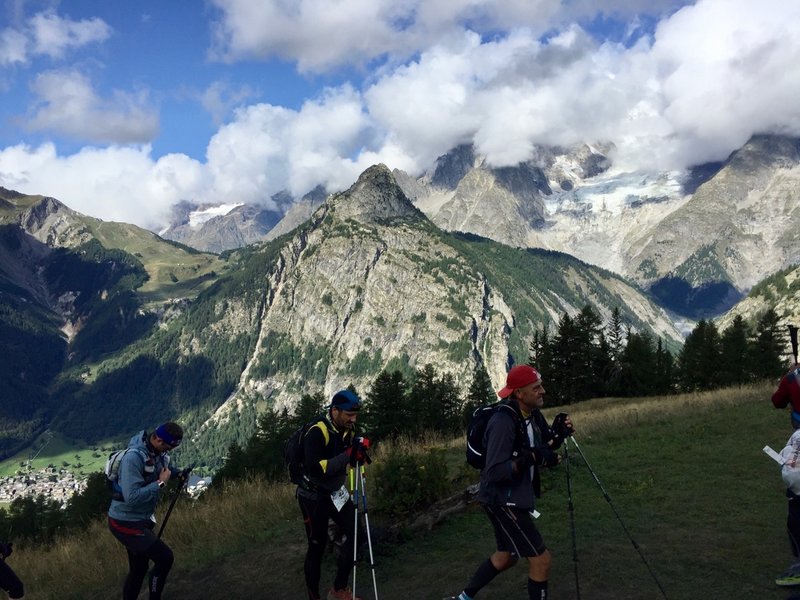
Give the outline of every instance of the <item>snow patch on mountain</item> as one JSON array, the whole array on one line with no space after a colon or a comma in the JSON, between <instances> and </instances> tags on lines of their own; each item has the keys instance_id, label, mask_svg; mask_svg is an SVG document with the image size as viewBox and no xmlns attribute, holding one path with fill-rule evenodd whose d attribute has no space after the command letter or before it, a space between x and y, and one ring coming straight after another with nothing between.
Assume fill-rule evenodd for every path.
<instances>
[{"instance_id":1,"label":"snow patch on mountain","mask_svg":"<svg viewBox=\"0 0 800 600\"><path fill-rule=\"evenodd\" d=\"M233 210L243 205L245 203L234 203L232 204L222 204L217 206L213 206L193 211L189 215L188 223L191 228L196 229L200 228L205 223L211 219L218 216L225 216Z\"/></svg>"}]
</instances>

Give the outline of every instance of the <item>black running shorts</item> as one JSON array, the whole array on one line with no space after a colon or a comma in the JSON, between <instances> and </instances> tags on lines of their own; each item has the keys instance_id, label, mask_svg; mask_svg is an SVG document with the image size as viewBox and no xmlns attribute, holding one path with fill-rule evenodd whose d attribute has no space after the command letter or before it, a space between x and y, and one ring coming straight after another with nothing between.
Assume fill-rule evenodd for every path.
<instances>
[{"instance_id":1,"label":"black running shorts","mask_svg":"<svg viewBox=\"0 0 800 600\"><path fill-rule=\"evenodd\" d=\"M544 553L547 549L541 536L533 521L532 517L527 510L506 506L497 506L482 504L494 528L498 551L510 552L518 557L535 557Z\"/></svg>"}]
</instances>

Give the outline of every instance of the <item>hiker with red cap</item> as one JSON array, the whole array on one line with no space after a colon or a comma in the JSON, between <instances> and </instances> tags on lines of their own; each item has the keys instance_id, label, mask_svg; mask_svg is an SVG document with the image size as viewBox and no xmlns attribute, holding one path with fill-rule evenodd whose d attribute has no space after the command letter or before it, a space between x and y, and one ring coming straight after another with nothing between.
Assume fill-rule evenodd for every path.
<instances>
[{"instance_id":1,"label":"hiker with red cap","mask_svg":"<svg viewBox=\"0 0 800 600\"><path fill-rule=\"evenodd\" d=\"M539 513L535 511L535 500L540 494L540 468L557 466L561 458L555 451L574 430L567 414L559 415L557 427L550 427L541 412L545 391L540 373L530 365L516 365L507 373L506 384L497 394L508 401L500 404L488 422L484 436L486 455L485 467L481 471L478 499L493 526L496 540L496 551L479 566L461 594L444 600L472 600L481 589L492 581L499 573L512 567L521 556L527 558L529 567L527 588L529 599L546 600L548 596L548 580L551 557L533 520Z\"/></svg>"}]
</instances>

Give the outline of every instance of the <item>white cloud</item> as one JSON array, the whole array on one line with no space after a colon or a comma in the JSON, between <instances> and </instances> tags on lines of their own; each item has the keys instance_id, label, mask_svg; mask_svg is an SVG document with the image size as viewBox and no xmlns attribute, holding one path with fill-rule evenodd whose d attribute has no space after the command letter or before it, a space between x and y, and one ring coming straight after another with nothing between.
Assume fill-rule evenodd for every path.
<instances>
[{"instance_id":1,"label":"white cloud","mask_svg":"<svg viewBox=\"0 0 800 600\"><path fill-rule=\"evenodd\" d=\"M357 93L347 85L342 88L328 91L320 99L306 102L298 111L262 104L239 109L233 122L223 127L212 139L208 148L208 167L214 179L213 192L219 200L267 203L271 195L285 189L296 195L304 194L319 184L337 189L350 185L358 175L357 168L349 157L359 152L363 138L369 135L370 124Z\"/></svg>"},{"instance_id":2,"label":"white cloud","mask_svg":"<svg viewBox=\"0 0 800 600\"><path fill-rule=\"evenodd\" d=\"M103 99L98 96L85 76L75 71L47 71L38 75L31 85L32 91L38 98L25 125L28 129L55 132L81 140L103 143L141 143L151 140L158 132L158 116L148 105L147 93L133 94L115 90L111 98Z\"/></svg>"},{"instance_id":3,"label":"white cloud","mask_svg":"<svg viewBox=\"0 0 800 600\"><path fill-rule=\"evenodd\" d=\"M216 125L221 125L223 121L227 118L233 108L240 105L249 98L255 95L254 89L247 85L234 89L228 83L221 81L215 81L204 90L200 97L200 102L204 109L211 115L213 120Z\"/></svg>"},{"instance_id":4,"label":"white cloud","mask_svg":"<svg viewBox=\"0 0 800 600\"><path fill-rule=\"evenodd\" d=\"M105 41L111 34L111 29L103 20L96 18L75 21L67 18L63 18L53 12L43 12L35 15L29 20L29 27L31 32L33 52L54 57L62 57L67 50L77 48L90 43Z\"/></svg>"},{"instance_id":5,"label":"white cloud","mask_svg":"<svg viewBox=\"0 0 800 600\"><path fill-rule=\"evenodd\" d=\"M24 63L27 55L27 41L25 36L20 32L10 28L0 31L0 66L4 66Z\"/></svg>"},{"instance_id":6,"label":"white cloud","mask_svg":"<svg viewBox=\"0 0 800 600\"><path fill-rule=\"evenodd\" d=\"M660 24L656 32L652 55L655 71L659 74L664 102L663 116L670 125L676 141L676 151L683 160L721 159L755 133L772 132L800 135L800 71L797 67L800 57L800 30L795 26L800 20L800 3L766 0L756 5L746 1L705 0L696 5L684 8Z\"/></svg>"},{"instance_id":7,"label":"white cloud","mask_svg":"<svg viewBox=\"0 0 800 600\"><path fill-rule=\"evenodd\" d=\"M218 203L265 202L283 188L299 196L320 183L331 191L347 188L367 166L379 162L419 175L435 158L458 144L473 142L494 166L510 165L529 157L536 144L567 144L599 140L613 140L618 148L617 165L627 169L676 168L725 157L755 133L774 132L800 136L800 29L800 3L764 0L756 7L748 0L700 0L663 18L652 35L639 38L635 45L597 41L569 19L565 6L555 0L500 2L489 0L443 0L439 2L371 0L253 2L214 0L222 10L217 50L231 59L282 55L313 71L353 58L363 63L384 53L409 54L402 64L388 61L358 89L349 83L331 87L294 109L269 104L241 105L209 141L205 165L180 154L152 159L149 147L88 149L71 156L58 156L52 145L8 148L0 154L0 185L31 193L51 193L77 210L101 217L162 226L168 205L183 199ZM95 140L148 140L157 125L144 95L121 94L100 98L86 79L73 72L48 72L37 80L35 90L41 101L32 112L32 126ZM208 88L206 106L220 115L245 97L220 85ZM636 3L610 0L600 5L620 15L636 7ZM576 0L568 8L587 15L597 3ZM541 29L554 23L570 23L543 39ZM518 25L501 36L480 35L512 23ZM344 20L342 15L357 9L370 18ZM647 5L664 11L676 4L653 1Z\"/></svg>"},{"instance_id":8,"label":"white cloud","mask_svg":"<svg viewBox=\"0 0 800 600\"><path fill-rule=\"evenodd\" d=\"M417 60L386 74L365 91L370 114L392 142L421 169L437 155L463 141L471 141L497 166L510 165L530 157L534 144L565 144L597 140L613 140L619 149L618 164L626 168L678 168L725 157L755 133L772 132L800 135L800 73L795 66L800 58L800 31L792 26L800 20L800 4L771 0L768 6L754 6L745 0L704 0L663 20L652 38L642 38L632 48L609 42L597 45L575 24L543 43L529 30L519 30L497 41L483 42L470 33L458 44L439 45L423 52Z\"/></svg>"},{"instance_id":9,"label":"white cloud","mask_svg":"<svg viewBox=\"0 0 800 600\"><path fill-rule=\"evenodd\" d=\"M18 27L7 27L0 31L0 67L29 62L32 57L39 55L58 59L63 58L68 50L74 50L93 43L103 42L111 36L112 30L102 19L94 18L77 21L59 16L54 11L45 11L36 14L25 21L18 15L13 20L21 21Z\"/></svg>"},{"instance_id":10,"label":"white cloud","mask_svg":"<svg viewBox=\"0 0 800 600\"><path fill-rule=\"evenodd\" d=\"M167 155L155 161L151 158L149 146L133 147L86 148L75 154L66 157L58 156L53 144L44 144L36 148L20 145L6 148L0 152L0 185L26 193L54 196L74 210L106 220L127 222L154 229L166 221L171 205L184 198L198 196L208 184L202 165L182 155Z\"/></svg>"},{"instance_id":11,"label":"white cloud","mask_svg":"<svg viewBox=\"0 0 800 600\"><path fill-rule=\"evenodd\" d=\"M299 70L316 72L346 64L363 65L386 54L402 59L462 32L465 25L480 32L492 33L512 27L527 26L541 32L549 25L549 18L560 9L558 0L442 0L435 2L420 0L299 0L295 2L272 0L253 2L246 0L212 0L222 13L215 27L214 56L227 60L278 57L297 62Z\"/></svg>"}]
</instances>

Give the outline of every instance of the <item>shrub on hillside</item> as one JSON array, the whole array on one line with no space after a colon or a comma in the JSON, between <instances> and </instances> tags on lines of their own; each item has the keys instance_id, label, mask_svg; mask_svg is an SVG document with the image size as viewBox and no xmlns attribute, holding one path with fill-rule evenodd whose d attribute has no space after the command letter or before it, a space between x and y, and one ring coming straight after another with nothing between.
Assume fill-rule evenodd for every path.
<instances>
[{"instance_id":1,"label":"shrub on hillside","mask_svg":"<svg viewBox=\"0 0 800 600\"><path fill-rule=\"evenodd\" d=\"M374 467L374 494L370 489L370 498L375 498L375 510L391 516L405 516L446 496L450 491L450 482L447 476L447 467L445 459L445 450L440 448L429 448L422 452L412 452L401 449L381 457Z\"/></svg>"}]
</instances>

